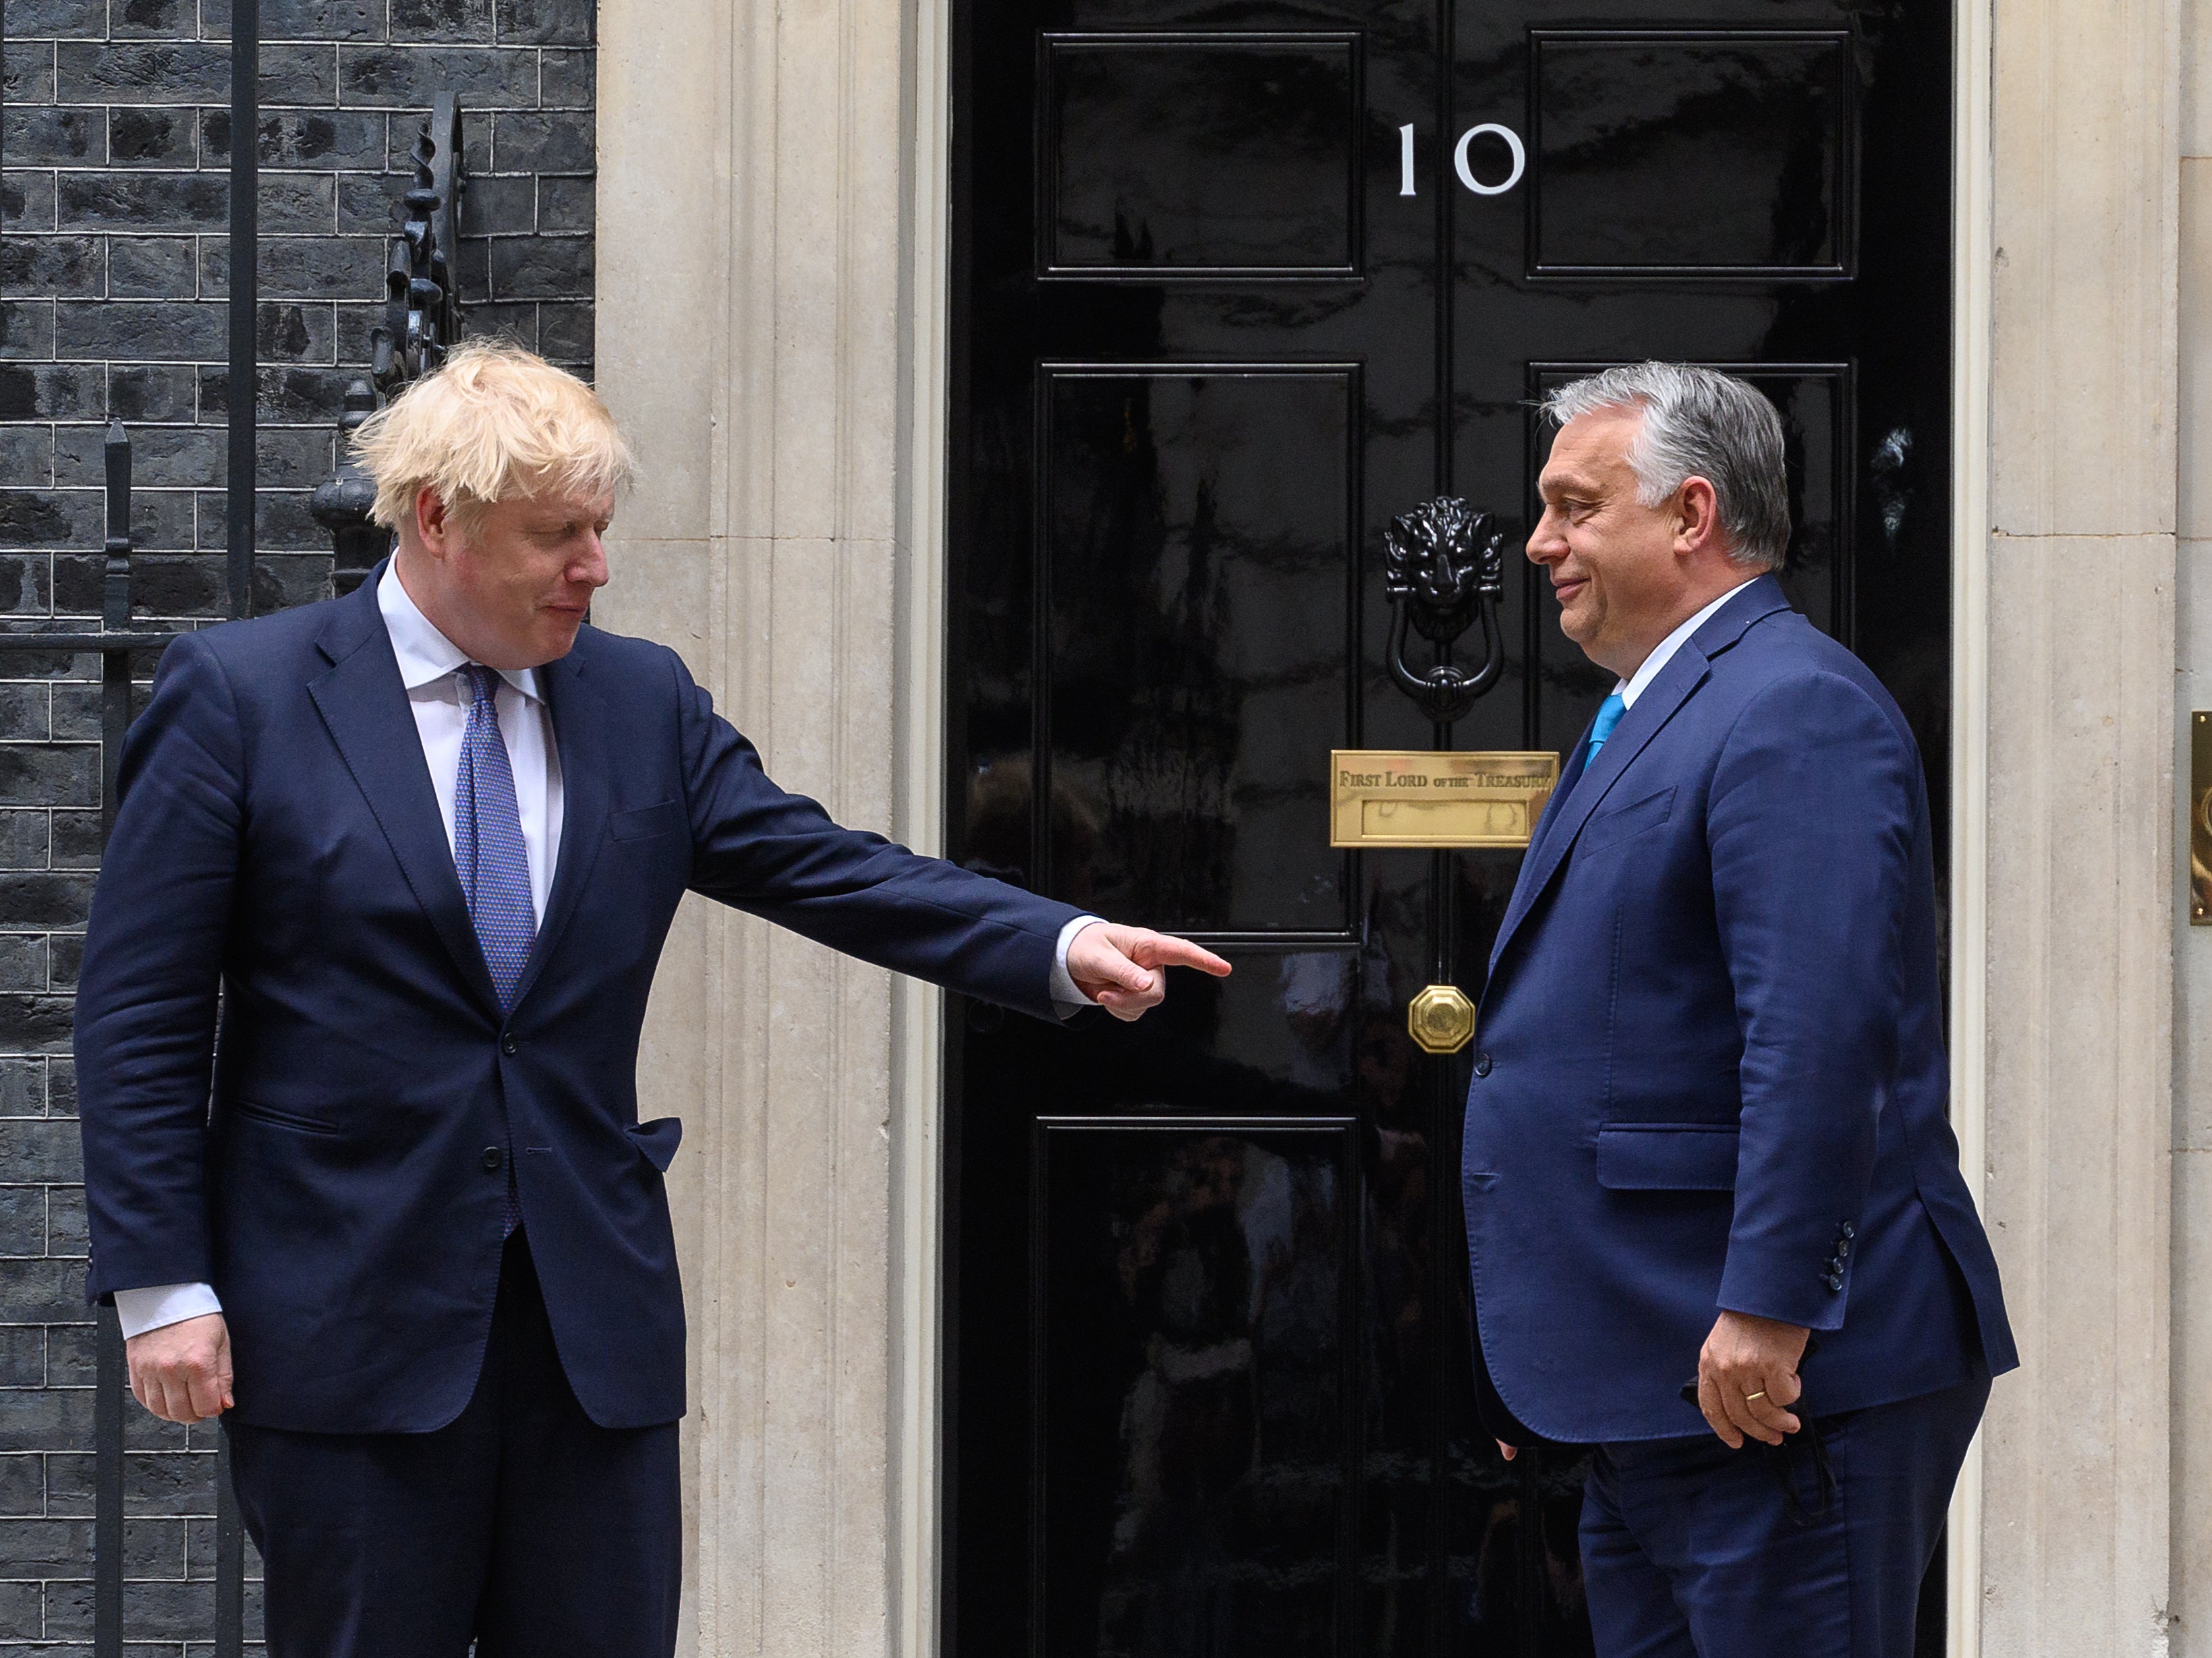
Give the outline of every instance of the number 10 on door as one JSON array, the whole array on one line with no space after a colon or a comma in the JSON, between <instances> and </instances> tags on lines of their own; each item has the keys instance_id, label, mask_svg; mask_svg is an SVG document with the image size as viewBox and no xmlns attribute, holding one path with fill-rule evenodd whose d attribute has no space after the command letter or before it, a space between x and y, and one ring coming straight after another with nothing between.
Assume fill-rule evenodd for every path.
<instances>
[{"instance_id":1,"label":"number 10 on door","mask_svg":"<svg viewBox=\"0 0 2212 1658\"><path fill-rule=\"evenodd\" d=\"M1510 191L1521 180L1526 169L1526 151L1521 137L1511 129L1499 123L1485 122L1471 126L1460 135L1453 152L1454 166L1459 180L1467 190L1480 196L1497 196ZM1506 152L1509 164L1502 179L1485 179L1477 177L1470 151L1474 140L1487 136L1501 142ZM1409 123L1399 127L1401 169L1400 197L1413 197L1417 194L1415 174L1415 126Z\"/></svg>"}]
</instances>

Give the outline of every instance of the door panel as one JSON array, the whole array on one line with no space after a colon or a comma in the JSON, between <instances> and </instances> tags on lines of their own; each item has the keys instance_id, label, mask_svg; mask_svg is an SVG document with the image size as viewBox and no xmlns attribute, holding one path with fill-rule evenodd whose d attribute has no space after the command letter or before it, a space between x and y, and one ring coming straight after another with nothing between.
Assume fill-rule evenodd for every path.
<instances>
[{"instance_id":1,"label":"door panel","mask_svg":"<svg viewBox=\"0 0 2212 1658\"><path fill-rule=\"evenodd\" d=\"M1340 1650L1340 1612L1349 1604L1357 1424L1351 1418L1357 1247L1356 1124L1351 1121L1179 1120L1172 1123L1045 1118L1036 1134L1041 1388L1031 1420L1070 1425L1038 1443L1043 1499L1037 1508L1045 1650L1322 1655Z\"/></svg>"},{"instance_id":2,"label":"door panel","mask_svg":"<svg viewBox=\"0 0 2212 1658\"><path fill-rule=\"evenodd\" d=\"M1540 31L1531 33L1530 273L1535 276L1843 277L1853 266L1850 35L1839 31Z\"/></svg>"},{"instance_id":3,"label":"door panel","mask_svg":"<svg viewBox=\"0 0 2212 1658\"><path fill-rule=\"evenodd\" d=\"M1333 852L1328 846L1328 752L1337 747L1565 750L1612 683L1561 637L1548 585L1516 559L1502 614L1508 648L1497 688L1454 726L1435 727L1392 683L1380 551L1389 519L1443 493L1494 513L1518 555L1546 444L1531 405L1565 379L1613 363L1664 356L1743 372L1783 412L1796 531L1786 582L1795 602L1883 675L1920 733L1943 845L1948 616L1948 0L1621 0L1578 9L1410 0L959 0L956 17L947 832L955 858L1103 914L1204 937L1237 963L1228 982L1179 975L1166 1005L1133 1027L1094 1016L1061 1029L955 1001L947 1014L945 1650L962 1658L1309 1654L1560 1658L1590 1651L1575 1540L1582 1453L1551 1446L1504 1465L1480 1420L1456 1175L1468 1058L1424 1054L1407 1032L1407 1001L1446 981L1474 993L1519 867L1516 853Z\"/></svg>"},{"instance_id":4,"label":"door panel","mask_svg":"<svg viewBox=\"0 0 2212 1658\"><path fill-rule=\"evenodd\" d=\"M1176 279L1199 276L1356 275L1360 127L1359 36L1351 33L1274 36L1231 33L1048 35L1040 36L1045 235L1040 275ZM1132 108L1151 112L1151 119L1133 128L1126 115Z\"/></svg>"},{"instance_id":5,"label":"door panel","mask_svg":"<svg viewBox=\"0 0 2212 1658\"><path fill-rule=\"evenodd\" d=\"M1350 743L1358 380L1356 366L1312 368L1246 364L1233 367L1048 366L1042 370L1041 538L1046 554L1048 735L1041 754L1060 812L1041 880L1044 890L1089 908L1162 918L1157 925L1202 933L1345 937L1352 921L1347 859L1310 831L1327 799L1327 772L1313 768L1311 742Z\"/></svg>"}]
</instances>

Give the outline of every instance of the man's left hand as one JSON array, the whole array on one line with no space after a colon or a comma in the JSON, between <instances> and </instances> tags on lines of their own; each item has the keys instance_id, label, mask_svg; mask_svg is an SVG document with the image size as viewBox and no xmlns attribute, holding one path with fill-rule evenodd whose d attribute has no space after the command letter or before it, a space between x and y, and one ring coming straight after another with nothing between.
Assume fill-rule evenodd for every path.
<instances>
[{"instance_id":1,"label":"man's left hand","mask_svg":"<svg viewBox=\"0 0 2212 1658\"><path fill-rule=\"evenodd\" d=\"M1723 1311L1700 1353L1698 1387L1699 1407L1714 1432L1733 1449L1741 1448L1747 1436L1776 1446L1801 1426L1800 1419L1787 1408L1800 1399L1803 1388L1796 1371L1809 1335L1807 1328L1750 1315Z\"/></svg>"},{"instance_id":2,"label":"man's left hand","mask_svg":"<svg viewBox=\"0 0 2212 1658\"><path fill-rule=\"evenodd\" d=\"M1066 965L1069 976L1079 990L1121 1020L1133 1021L1164 998L1167 966L1190 967L1218 978L1231 973L1231 963L1185 939L1102 920L1082 929L1069 945Z\"/></svg>"}]
</instances>

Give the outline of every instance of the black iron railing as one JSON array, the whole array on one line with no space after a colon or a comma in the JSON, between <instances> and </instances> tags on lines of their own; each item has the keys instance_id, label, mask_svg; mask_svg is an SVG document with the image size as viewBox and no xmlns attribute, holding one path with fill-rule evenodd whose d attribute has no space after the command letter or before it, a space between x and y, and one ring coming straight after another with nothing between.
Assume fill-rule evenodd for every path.
<instances>
[{"instance_id":1,"label":"black iron railing","mask_svg":"<svg viewBox=\"0 0 2212 1658\"><path fill-rule=\"evenodd\" d=\"M228 610L234 618L252 612L258 421L258 0L232 0L231 144L227 405L228 464L227 479ZM98 653L101 663L102 748L101 845L103 851L115 818L123 740L131 716L134 655L159 653L174 634L131 629L131 446L119 422L110 425L106 444L106 526L101 626L97 632L39 629L0 633L0 653ZM124 1645L125 1445L128 1386L125 1345L114 1309L96 1309L94 1647L94 1658L122 1658ZM228 1440L218 1430L216 1533L215 1658L241 1658L244 1629L244 1540L230 1476ZM0 7L0 42L5 42L5 12Z\"/></svg>"},{"instance_id":2,"label":"black iron railing","mask_svg":"<svg viewBox=\"0 0 2212 1658\"><path fill-rule=\"evenodd\" d=\"M105 443L106 530L101 623L98 631L36 630L0 632L0 653L98 654L100 659L101 738L100 845L105 849L117 810L123 741L132 714L134 658L157 654L176 635L175 631L137 630L131 628L131 444L120 422L111 423ZM123 1639L125 1410L128 1390L125 1342L114 1308L96 1309L94 1647L95 1658L122 1658ZM217 1454L216 1627L216 1658L240 1658L243 1637L244 1545L228 1472L227 1442L220 1442ZM247 583L234 582L233 613L236 615Z\"/></svg>"},{"instance_id":3,"label":"black iron railing","mask_svg":"<svg viewBox=\"0 0 2212 1658\"><path fill-rule=\"evenodd\" d=\"M231 150L228 233L227 553L229 616L236 619L252 614L258 428L258 0L232 0ZM37 631L0 635L0 652L97 652L101 660L102 710L101 846L104 850L117 811L123 741L131 716L133 655L160 651L174 634L131 629L131 446L119 422L110 425L106 445L106 529L101 629L93 635ZM94 1650L96 1658L122 1658L124 1648L125 1451L128 1383L125 1343L115 1309L102 1306L96 1312ZM230 1474L228 1436L217 1430L214 1658L241 1658L244 1631L244 1539Z\"/></svg>"},{"instance_id":4,"label":"black iron railing","mask_svg":"<svg viewBox=\"0 0 2212 1658\"><path fill-rule=\"evenodd\" d=\"M258 222L259 0L231 0L232 33L228 237L229 275L226 416L228 422L227 544L230 615L234 618L252 616L255 535L258 397Z\"/></svg>"},{"instance_id":5,"label":"black iron railing","mask_svg":"<svg viewBox=\"0 0 2212 1658\"><path fill-rule=\"evenodd\" d=\"M380 403L441 363L460 330L454 266L463 191L462 115L457 98L441 96L414 151L416 172L387 263L386 319L373 333L374 367L346 395L338 472L315 492L314 515L333 536L335 589L349 592L386 549L389 537L368 521L374 488L343 452L343 442ZM232 0L228 346L227 581L230 618L251 616L254 605L258 374L258 0ZM99 655L102 683L101 849L115 822L123 742L132 715L133 683L178 632L132 629L131 444L120 422L112 422L106 439L106 556L100 627L95 631L36 625L0 631L0 654ZM129 1394L125 1345L114 1308L96 1309L93 1649L95 1658L123 1658L125 1635L125 1422ZM241 1658L244 1639L245 1540L234 1492L228 1436L216 1428L214 1658ZM6 7L0 0L0 54L5 54Z\"/></svg>"}]
</instances>

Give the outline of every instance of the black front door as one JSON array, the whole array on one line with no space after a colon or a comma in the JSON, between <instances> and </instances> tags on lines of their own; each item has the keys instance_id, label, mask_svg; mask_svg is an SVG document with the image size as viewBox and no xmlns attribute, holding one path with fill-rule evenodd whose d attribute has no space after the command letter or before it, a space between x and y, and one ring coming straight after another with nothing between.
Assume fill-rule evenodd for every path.
<instances>
[{"instance_id":1,"label":"black front door","mask_svg":"<svg viewBox=\"0 0 2212 1658\"><path fill-rule=\"evenodd\" d=\"M1948 0L1610 0L1598 9L1430 0L964 0L957 15L949 829L953 857L1105 914L1200 937L1237 964L1224 984L1186 975L1142 1023L1055 1029L955 1001L949 1016L947 1651L958 1658L1587 1653L1576 1539L1581 1455L1566 1446L1504 1465L1476 1419L1456 1170L1468 1054L1431 1057L1408 1036L1407 1003L1436 981L1477 993L1518 854L1329 849L1329 752L1335 748L1565 749L1611 684L1560 637L1548 587L1518 560L1543 447L1529 399L1589 367L1653 356L1741 367L1778 401L1791 438L1795 599L1881 671L1918 728L1942 829L1948 689ZM1445 494L1498 514L1510 546L1503 679L1455 727L1436 730L1389 680L1381 537L1391 517Z\"/></svg>"}]
</instances>

